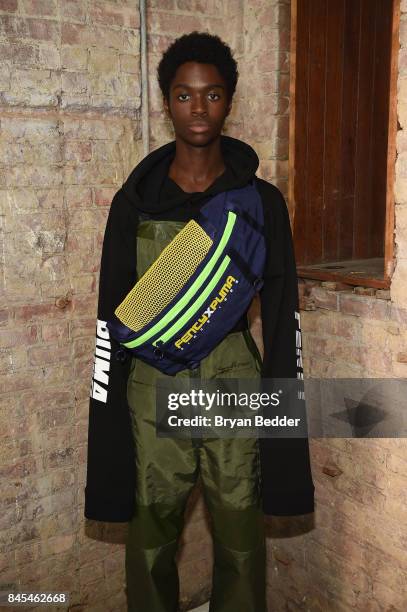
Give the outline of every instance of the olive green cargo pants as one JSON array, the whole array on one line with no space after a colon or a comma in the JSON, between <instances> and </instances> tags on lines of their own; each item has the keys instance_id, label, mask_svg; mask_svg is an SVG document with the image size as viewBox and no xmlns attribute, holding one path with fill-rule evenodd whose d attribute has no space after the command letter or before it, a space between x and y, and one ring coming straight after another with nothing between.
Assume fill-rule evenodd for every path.
<instances>
[{"instance_id":1,"label":"olive green cargo pants","mask_svg":"<svg viewBox=\"0 0 407 612\"><path fill-rule=\"evenodd\" d=\"M260 466L258 438L165 438L156 436L155 390L157 378L165 375L140 360L132 358L127 393L131 415L135 447L136 475L136 509L130 524L126 549L126 580L129 612L178 612L179 580L175 556L183 525L184 513L190 493L200 474L204 498L211 517L214 555L210 612L267 612L266 599L266 555L264 522L260 494ZM260 357L248 331L231 333L203 360L196 371L184 370L177 373L176 377L198 377L202 379L227 378L259 378ZM179 223L142 222L138 236L138 270L141 275L179 228Z\"/></svg>"}]
</instances>

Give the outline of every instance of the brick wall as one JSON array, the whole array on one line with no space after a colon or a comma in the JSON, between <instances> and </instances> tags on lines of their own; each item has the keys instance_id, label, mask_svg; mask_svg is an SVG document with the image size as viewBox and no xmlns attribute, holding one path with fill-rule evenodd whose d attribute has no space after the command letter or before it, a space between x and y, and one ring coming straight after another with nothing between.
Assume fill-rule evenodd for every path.
<instances>
[{"instance_id":1,"label":"brick wall","mask_svg":"<svg viewBox=\"0 0 407 612\"><path fill-rule=\"evenodd\" d=\"M0 335L0 424L0 584L19 589L69 590L75 609L104 610L124 610L123 573L123 550L121 534L100 524L84 526L83 507L89 391L93 359L98 275L103 234L111 198L140 157L140 128L139 27L137 1L110 2L59 0L1 0L0 5L0 45L2 60L0 70L0 176L2 229Z\"/></svg>"},{"instance_id":2,"label":"brick wall","mask_svg":"<svg viewBox=\"0 0 407 612\"><path fill-rule=\"evenodd\" d=\"M124 583L124 527L83 521L83 507L89 386L93 356L97 289L102 237L112 196L142 156L140 128L139 21L136 1L0 0L0 44L3 60L0 69L0 181L2 213L2 300L0 310L0 475L0 584L33 589L68 590L76 610L125 610ZM307 532L308 521L273 520L269 527L268 551L269 612L291 609L328 610L402 610L407 597L403 577L407 568L405 550L407 545L405 445L403 440L312 439L311 444L313 471L317 489L316 529ZM260 175L278 185L287 196L288 161L289 65L289 1L268 0L149 0L148 5L148 34L151 149L173 138L171 127L164 117L155 71L161 53L176 36L194 29L216 32L233 47L241 75L232 112L224 132L249 142L260 154ZM405 58L407 3L403 0L400 56L398 157L396 171L396 228L397 264L390 292L354 290L326 283L307 282L300 285L305 375L335 377L352 376L405 377L407 365L407 290L406 286L407 196L404 173L407 62ZM209 593L212 553L206 513L198 489L191 499L178 558L183 606L200 603Z\"/></svg>"},{"instance_id":3,"label":"brick wall","mask_svg":"<svg viewBox=\"0 0 407 612\"><path fill-rule=\"evenodd\" d=\"M254 0L244 4L244 47L240 62L242 100L241 109L242 122L236 136L246 141L254 147L260 159L259 176L274 183L286 196L288 180L289 92L290 11L290 2L286 0L264 2L260 0Z\"/></svg>"}]
</instances>

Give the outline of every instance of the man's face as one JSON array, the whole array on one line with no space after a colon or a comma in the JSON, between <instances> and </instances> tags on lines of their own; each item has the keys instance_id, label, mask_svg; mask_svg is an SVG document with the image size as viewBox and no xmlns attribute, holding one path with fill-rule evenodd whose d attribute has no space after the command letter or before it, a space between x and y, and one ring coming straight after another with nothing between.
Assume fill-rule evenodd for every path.
<instances>
[{"instance_id":1,"label":"man's face","mask_svg":"<svg viewBox=\"0 0 407 612\"><path fill-rule=\"evenodd\" d=\"M226 117L230 112L231 104L228 100L226 82L214 65L195 62L186 62L178 68L170 86L169 100L164 100L164 107L173 122L176 137L191 145L202 147L207 145L220 135Z\"/></svg>"}]
</instances>

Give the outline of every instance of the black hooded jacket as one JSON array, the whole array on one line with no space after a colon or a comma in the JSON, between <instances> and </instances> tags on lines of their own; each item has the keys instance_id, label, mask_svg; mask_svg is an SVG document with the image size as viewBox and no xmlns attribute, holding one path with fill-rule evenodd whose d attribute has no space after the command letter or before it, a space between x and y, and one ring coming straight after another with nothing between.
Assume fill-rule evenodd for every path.
<instances>
[{"instance_id":1,"label":"black hooded jacket","mask_svg":"<svg viewBox=\"0 0 407 612\"><path fill-rule=\"evenodd\" d=\"M90 519L117 522L131 520L135 505L135 460L129 409L127 401L127 384L131 359L121 360L120 345L110 336L105 324L112 317L115 310L136 282L136 239L137 224L140 219L189 220L195 216L204 202L219 192L242 187L255 177L259 162L257 154L249 145L237 139L221 135L221 147L226 169L205 192L187 193L168 177L169 166L175 155L175 140L148 154L134 169L112 200L105 230L100 267L94 372L90 391L87 478L85 493L85 516ZM302 368L297 275L289 216L284 198L276 186L256 177L256 185L263 201L267 250L264 284L260 292L264 350L262 378L302 378ZM314 491L307 438L260 438L260 451L263 508L265 515L297 515L314 512Z\"/></svg>"}]
</instances>

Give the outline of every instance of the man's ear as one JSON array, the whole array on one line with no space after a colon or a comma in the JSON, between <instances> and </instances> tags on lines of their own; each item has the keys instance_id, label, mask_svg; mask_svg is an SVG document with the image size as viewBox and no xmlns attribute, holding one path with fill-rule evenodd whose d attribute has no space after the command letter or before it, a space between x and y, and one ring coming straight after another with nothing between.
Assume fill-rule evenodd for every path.
<instances>
[{"instance_id":1,"label":"man's ear","mask_svg":"<svg viewBox=\"0 0 407 612\"><path fill-rule=\"evenodd\" d=\"M171 114L169 106L169 103L167 98L163 97L163 105L165 113L166 113L167 117L171 119Z\"/></svg>"},{"instance_id":2,"label":"man's ear","mask_svg":"<svg viewBox=\"0 0 407 612\"><path fill-rule=\"evenodd\" d=\"M230 114L232 107L232 101L230 101L227 107L226 112L225 118Z\"/></svg>"}]
</instances>

